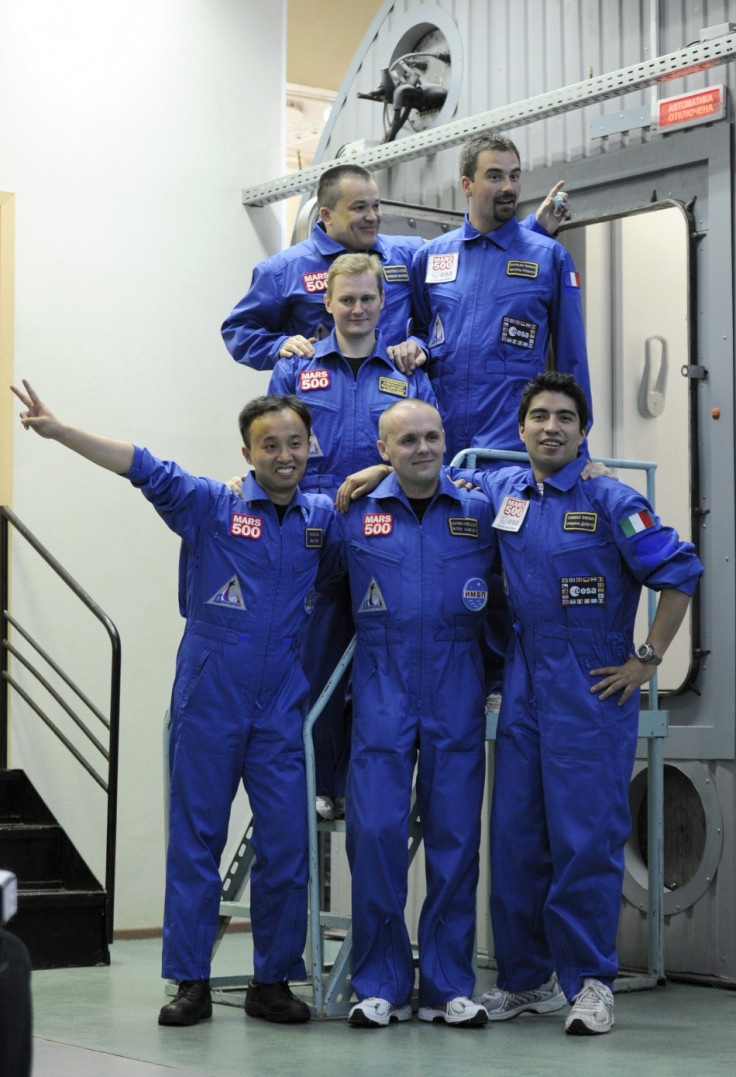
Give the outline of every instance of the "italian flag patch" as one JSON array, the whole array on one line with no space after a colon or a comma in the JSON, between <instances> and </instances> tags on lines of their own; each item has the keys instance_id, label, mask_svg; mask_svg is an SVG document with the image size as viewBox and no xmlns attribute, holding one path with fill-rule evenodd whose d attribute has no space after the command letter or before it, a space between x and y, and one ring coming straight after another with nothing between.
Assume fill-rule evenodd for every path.
<instances>
[{"instance_id":1,"label":"italian flag patch","mask_svg":"<svg viewBox=\"0 0 736 1077\"><path fill-rule=\"evenodd\" d=\"M625 535L629 538L653 526L654 522L647 510L643 510L620 521L620 525Z\"/></svg>"}]
</instances>

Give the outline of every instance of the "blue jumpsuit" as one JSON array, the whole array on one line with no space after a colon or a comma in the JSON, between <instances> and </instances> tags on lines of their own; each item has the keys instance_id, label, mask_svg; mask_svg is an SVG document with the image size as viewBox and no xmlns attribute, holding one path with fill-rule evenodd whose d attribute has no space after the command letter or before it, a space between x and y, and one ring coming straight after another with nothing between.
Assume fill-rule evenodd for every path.
<instances>
[{"instance_id":1,"label":"blue jumpsuit","mask_svg":"<svg viewBox=\"0 0 736 1077\"><path fill-rule=\"evenodd\" d=\"M399 1005L409 1001L414 983L413 955L403 916L407 892L407 840L413 774L418 755L417 794L425 851L427 890L419 925L419 1005L436 1006L473 991L476 887L485 763L484 681L479 642L490 573L496 547L487 499L476 491L458 491L444 476L420 523L392 473L366 498L354 504L343 522L357 641L353 670L354 719L347 806L347 849L352 873L353 987L359 999L376 996Z\"/></svg>"},{"instance_id":2,"label":"blue jumpsuit","mask_svg":"<svg viewBox=\"0 0 736 1077\"><path fill-rule=\"evenodd\" d=\"M307 844L306 788L302 732L307 686L298 658L300 639L318 573L338 573L342 558L332 503L319 495L296 493L280 524L275 507L250 474L245 478L242 500L220 483L190 475L172 462L159 460L138 447L128 476L181 539L188 553L185 577L187 622L178 653L171 705L170 772L170 834L167 854L162 976L179 980L208 979L220 897L219 863L226 842L231 805L242 779L254 817L251 905L256 980L266 983L305 977L303 954L307 920Z\"/></svg>"},{"instance_id":3,"label":"blue jumpsuit","mask_svg":"<svg viewBox=\"0 0 736 1077\"><path fill-rule=\"evenodd\" d=\"M574 374L590 402L590 388L579 281L570 254L556 241L513 219L487 235L480 234L466 219L462 227L429 242L417 252L411 269L415 333L428 341L430 356L426 368L436 393L445 428L449 458L469 446L524 451L518 435L517 408L523 386L546 366L549 342L553 346L555 370Z\"/></svg>"},{"instance_id":4,"label":"blue jumpsuit","mask_svg":"<svg viewBox=\"0 0 736 1077\"><path fill-rule=\"evenodd\" d=\"M363 361L355 377L348 361L341 355L334 330L325 340L317 343L314 357L280 359L272 374L268 392L283 394L293 393L308 403L312 416L311 451L301 488L323 492L334 498L346 475L381 461L376 445L379 416L390 405L406 398L419 398L435 405L434 393L425 374L419 369L410 377L399 372L387 357L379 335L373 355ZM354 633L347 595L332 602L319 597L303 641L302 664L310 683L310 705L314 703ZM316 793L332 797L344 795L345 773L349 744L349 726L344 719L344 690L336 689L314 727Z\"/></svg>"},{"instance_id":5,"label":"blue jumpsuit","mask_svg":"<svg viewBox=\"0 0 736 1077\"><path fill-rule=\"evenodd\" d=\"M329 236L319 221L309 238L260 262L254 267L250 289L223 323L222 333L226 346L235 360L258 370L273 368L279 358L279 352L287 337L300 334L308 338L324 339L332 329L333 323L323 304L331 262L346 249ZM385 304L378 322L386 345L398 344L409 337L411 310L411 291L409 273L413 255L424 241L418 237L379 235L373 251L380 258L383 268Z\"/></svg>"},{"instance_id":6,"label":"blue jumpsuit","mask_svg":"<svg viewBox=\"0 0 736 1077\"><path fill-rule=\"evenodd\" d=\"M501 518L523 519L518 531L496 529L514 624L513 640L507 660L497 738L491 832L491 908L500 987L518 992L540 986L555 969L568 1000L580 990L586 976L611 984L617 973L616 940L624 866L624 848L630 829L628 791L637 742L639 691L619 707L620 693L605 700L590 692L590 669L623 664L633 653L634 622L641 588L676 589L691 594L703 569L691 545L661 523L645 499L626 484L603 478L580 481L584 459L580 456L544 482L542 495L529 468L509 468L493 473L477 471L474 475Z\"/></svg>"}]
</instances>

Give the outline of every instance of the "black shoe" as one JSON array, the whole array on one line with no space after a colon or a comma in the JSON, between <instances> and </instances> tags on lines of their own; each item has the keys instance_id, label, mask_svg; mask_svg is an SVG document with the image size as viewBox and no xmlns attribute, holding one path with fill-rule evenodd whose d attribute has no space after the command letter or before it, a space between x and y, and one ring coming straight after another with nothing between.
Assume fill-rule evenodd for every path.
<instances>
[{"instance_id":1,"label":"black shoe","mask_svg":"<svg viewBox=\"0 0 736 1077\"><path fill-rule=\"evenodd\" d=\"M197 1023L201 1020L211 1018L212 1014L211 992L209 980L199 980L181 981L176 996L172 1001L162 1007L158 1020L158 1025L183 1026L189 1026Z\"/></svg>"},{"instance_id":2,"label":"black shoe","mask_svg":"<svg viewBox=\"0 0 736 1077\"><path fill-rule=\"evenodd\" d=\"M286 981L269 984L251 981L247 988L245 1002L245 1013L253 1017L261 1017L268 1021L278 1023L304 1023L311 1019L310 1007L292 993Z\"/></svg>"}]
</instances>

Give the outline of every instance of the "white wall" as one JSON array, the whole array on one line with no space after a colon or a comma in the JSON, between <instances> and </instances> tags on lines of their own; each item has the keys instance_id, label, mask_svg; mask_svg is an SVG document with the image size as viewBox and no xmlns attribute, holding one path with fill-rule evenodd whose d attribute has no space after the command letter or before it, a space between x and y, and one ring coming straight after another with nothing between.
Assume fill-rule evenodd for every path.
<instances>
[{"instance_id":1,"label":"white wall","mask_svg":"<svg viewBox=\"0 0 736 1077\"><path fill-rule=\"evenodd\" d=\"M283 172L284 3L255 0L36 0L5 0L0 8L0 188L16 194L16 378L28 377L57 414L79 425L146 445L195 471L225 478L241 467L236 416L245 400L265 390L268 377L235 365L221 342L218 325L248 287L252 264L281 245L280 209L244 210L239 189ZM161 925L163 850L161 732L182 624L176 602L178 542L129 483L17 428L14 440L14 509L114 620L123 638L123 676L116 929ZM15 601L58 629L63 657L101 706L106 706L107 678L98 644L90 642L49 581L22 554L15 569ZM43 790L59 795L67 768L42 726L20 705L14 706L11 764L38 772ZM72 796L63 792L60 814L82 828L81 845L95 863L102 799L80 778Z\"/></svg>"}]
</instances>

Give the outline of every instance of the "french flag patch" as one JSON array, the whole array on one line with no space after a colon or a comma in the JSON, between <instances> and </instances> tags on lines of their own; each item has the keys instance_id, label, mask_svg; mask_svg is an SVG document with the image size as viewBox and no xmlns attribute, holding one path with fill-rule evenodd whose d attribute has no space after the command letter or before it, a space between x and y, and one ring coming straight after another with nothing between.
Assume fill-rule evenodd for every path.
<instances>
[{"instance_id":1,"label":"french flag patch","mask_svg":"<svg viewBox=\"0 0 736 1077\"><path fill-rule=\"evenodd\" d=\"M578 289L580 288L580 277L578 273L573 271L564 273L564 282L567 287Z\"/></svg>"}]
</instances>

